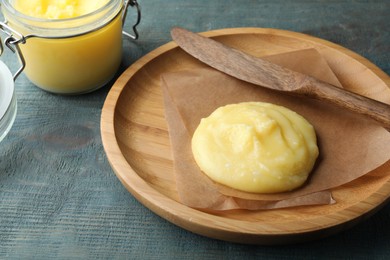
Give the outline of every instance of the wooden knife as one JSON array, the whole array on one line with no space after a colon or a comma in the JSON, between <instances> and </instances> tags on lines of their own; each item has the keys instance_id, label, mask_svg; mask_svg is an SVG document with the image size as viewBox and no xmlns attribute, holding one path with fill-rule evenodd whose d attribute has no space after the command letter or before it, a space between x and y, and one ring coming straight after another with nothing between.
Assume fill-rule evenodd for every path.
<instances>
[{"instance_id":1,"label":"wooden knife","mask_svg":"<svg viewBox=\"0 0 390 260\"><path fill-rule=\"evenodd\" d=\"M390 132L390 105L359 95L316 79L310 76L296 72L272 63L263 59L249 55L239 50L227 46L214 40L175 26L171 31L172 38L182 49L194 57L214 68L238 79L264 87L276 90L294 93L328 102L372 118L378 122Z\"/></svg>"}]
</instances>

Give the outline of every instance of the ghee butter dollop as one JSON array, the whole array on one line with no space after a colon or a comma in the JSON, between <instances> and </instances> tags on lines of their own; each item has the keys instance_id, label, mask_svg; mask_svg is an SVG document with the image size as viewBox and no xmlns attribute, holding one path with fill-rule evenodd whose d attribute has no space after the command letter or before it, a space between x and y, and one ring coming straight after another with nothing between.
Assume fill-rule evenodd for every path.
<instances>
[{"instance_id":1,"label":"ghee butter dollop","mask_svg":"<svg viewBox=\"0 0 390 260\"><path fill-rule=\"evenodd\" d=\"M110 0L15 0L14 3L14 8L20 12L29 16L38 18L55 19L63 19L72 18L84 15L92 12L99 9L106 4Z\"/></svg>"},{"instance_id":2,"label":"ghee butter dollop","mask_svg":"<svg viewBox=\"0 0 390 260\"><path fill-rule=\"evenodd\" d=\"M203 118L194 133L192 140L192 151L196 162L202 171L214 181L238 190L255 193L274 193L288 191L299 187L305 182L314 165L319 153L314 127L304 118L295 112L284 107L268 103L256 102L245 102L223 106L217 109L208 118Z\"/></svg>"}]
</instances>

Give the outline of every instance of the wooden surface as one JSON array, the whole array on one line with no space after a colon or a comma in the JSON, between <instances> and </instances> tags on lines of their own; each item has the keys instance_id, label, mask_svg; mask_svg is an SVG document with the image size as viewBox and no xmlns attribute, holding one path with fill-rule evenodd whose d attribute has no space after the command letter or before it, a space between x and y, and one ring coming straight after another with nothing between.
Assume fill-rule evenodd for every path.
<instances>
[{"instance_id":1,"label":"wooden surface","mask_svg":"<svg viewBox=\"0 0 390 260\"><path fill-rule=\"evenodd\" d=\"M160 78L164 73L205 67L205 65L188 55L175 44L169 43L146 55L123 73L109 92L102 111L101 130L103 144L110 163L118 177L132 194L145 205L164 218L193 232L223 240L256 244L282 244L311 239L341 230L352 222L356 222L364 215L370 214L390 198L390 164L383 166L378 170L358 180L333 190L334 197L337 203L333 205L294 208L253 212L245 210L209 213L189 208L179 202L176 187L172 158L172 151L165 116ZM352 92L362 91L368 97L390 103L390 79L371 63L342 47L307 35L273 29L240 28L213 31L205 33L221 42L255 56L265 55L314 48L323 55L336 75L344 79L341 83L346 89ZM368 88L364 85L364 81L377 82ZM348 84L352 74L357 84ZM366 71L356 75L354 71Z\"/></svg>"},{"instance_id":2,"label":"wooden surface","mask_svg":"<svg viewBox=\"0 0 390 260\"><path fill-rule=\"evenodd\" d=\"M161 218L139 203L118 180L110 166L103 149L100 131L100 119L103 103L113 83L93 93L81 96L62 96L49 94L35 87L22 75L16 82L18 101L18 112L15 123L9 134L0 144L0 259L34 258L39 259L55 258L110 259L150 259L158 257L162 259L214 259L218 258L313 259L387 259L390 251L390 208L387 204L373 216L362 216L362 222L347 231L317 241L280 247L243 245L211 239L191 233ZM169 32L173 26L180 26L198 32L231 27L269 27L301 32L331 41L354 51L371 61L386 73L390 74L389 2L385 1L242 1L223 0L177 1L139 0L144 17L139 28L141 38L136 42L124 39L123 64L118 76L131 64L149 52L171 40ZM19 67L15 58L8 50L1 58L14 71ZM128 17L126 27L130 28L132 18ZM366 86L374 83L366 82Z\"/></svg>"},{"instance_id":3,"label":"wooden surface","mask_svg":"<svg viewBox=\"0 0 390 260\"><path fill-rule=\"evenodd\" d=\"M375 120L387 129L390 129L390 106L364 96L356 94L320 81L314 78L281 67L262 59L258 59L247 52L242 51L235 48L230 48L225 45L179 27L175 27L171 32L172 38L180 47L192 56L212 67L238 79L268 88L288 92L290 92L324 101L369 117ZM252 45L250 50L256 48L263 49L261 45L256 45L256 41L254 38L253 42L246 43ZM355 71L357 69L351 64L342 64L346 69ZM273 39L274 44L277 45L284 41L279 38ZM309 47L305 42L302 49Z\"/></svg>"}]
</instances>

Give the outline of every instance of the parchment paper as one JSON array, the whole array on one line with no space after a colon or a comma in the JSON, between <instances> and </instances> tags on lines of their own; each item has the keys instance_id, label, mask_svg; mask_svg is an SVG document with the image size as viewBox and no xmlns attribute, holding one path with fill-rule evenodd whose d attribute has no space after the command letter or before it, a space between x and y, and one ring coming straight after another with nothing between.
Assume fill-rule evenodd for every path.
<instances>
[{"instance_id":1,"label":"parchment paper","mask_svg":"<svg viewBox=\"0 0 390 260\"><path fill-rule=\"evenodd\" d=\"M176 179L178 192L182 203L190 207L215 210L248 209L268 209L306 205L329 204L334 203L329 189L342 185L362 176L378 167L390 159L390 133L374 122L361 116L329 104L299 96L295 96L243 82L211 68L202 68L189 71L183 71L164 74L162 78L162 86L164 95L165 113L168 124L173 153ZM239 191L214 182L201 172L193 158L191 147L192 135L199 123L201 118L206 117L220 106L246 101L262 101L284 106L304 116L314 127L316 131L320 153L315 166L307 182L300 188L290 192L271 194L258 194ZM303 50L266 57L270 61L341 87L339 82L324 59L318 52L312 49Z\"/></svg>"}]
</instances>

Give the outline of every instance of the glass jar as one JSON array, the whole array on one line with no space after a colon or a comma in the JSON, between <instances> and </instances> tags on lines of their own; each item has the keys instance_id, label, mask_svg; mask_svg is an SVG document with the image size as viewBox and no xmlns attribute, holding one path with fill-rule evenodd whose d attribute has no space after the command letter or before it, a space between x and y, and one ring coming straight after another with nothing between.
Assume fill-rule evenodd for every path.
<instances>
[{"instance_id":1,"label":"glass jar","mask_svg":"<svg viewBox=\"0 0 390 260\"><path fill-rule=\"evenodd\" d=\"M8 68L4 63L0 61L0 143L9 131L12 126L16 116L17 105L15 95L14 87L14 83L11 72ZM1 49L1 44L0 47Z\"/></svg>"},{"instance_id":2,"label":"glass jar","mask_svg":"<svg viewBox=\"0 0 390 260\"><path fill-rule=\"evenodd\" d=\"M62 94L79 94L89 92L102 87L113 78L120 65L122 54L122 29L129 5L138 8L138 18L136 23L133 27L135 35L131 38L136 39L138 35L136 29L140 19L140 10L137 1L111 0L97 10L87 14L72 18L60 19L54 19L38 18L25 15L14 8L12 0L1 0L1 9L6 20L0 27L9 37L5 41L6 45L18 54L21 66L15 77L23 70L30 81L40 88L50 92Z\"/></svg>"}]
</instances>

